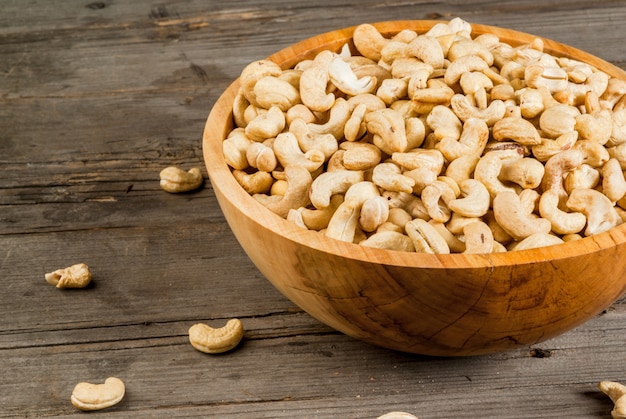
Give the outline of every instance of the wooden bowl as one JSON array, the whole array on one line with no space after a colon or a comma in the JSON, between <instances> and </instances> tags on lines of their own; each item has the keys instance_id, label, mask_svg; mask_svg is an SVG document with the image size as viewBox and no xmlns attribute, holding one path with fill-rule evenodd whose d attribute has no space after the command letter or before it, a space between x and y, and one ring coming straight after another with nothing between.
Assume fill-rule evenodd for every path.
<instances>
[{"instance_id":1,"label":"wooden bowl","mask_svg":"<svg viewBox=\"0 0 626 419\"><path fill-rule=\"evenodd\" d=\"M304 230L272 213L245 192L235 180L222 154L222 142L232 128L232 104L239 86L238 80L228 87L210 112L203 135L203 153L210 180L221 208L236 238L255 265L280 292L316 319L345 334L372 344L404 352L438 356L464 356L499 352L534 344L566 332L595 316L626 292L626 224L581 240L543 248L485 255L465 254L434 255L376 249L330 239L317 232ZM350 41L354 26L316 36L279 51L269 58L285 69L326 49L338 51L344 43ZM596 57L565 45L544 38L546 52L587 62L615 77L626 78L626 72ZM473 25L473 34L493 33L512 46L530 42L535 36L501 28ZM404 28L424 33L437 21L392 21L374 24L384 36L390 36Z\"/></svg>"}]
</instances>

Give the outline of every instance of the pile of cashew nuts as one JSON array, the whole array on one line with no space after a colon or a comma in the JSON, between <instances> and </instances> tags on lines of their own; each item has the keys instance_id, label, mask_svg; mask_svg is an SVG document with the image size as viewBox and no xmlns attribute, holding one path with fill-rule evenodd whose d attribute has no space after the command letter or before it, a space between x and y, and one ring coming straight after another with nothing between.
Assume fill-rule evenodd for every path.
<instances>
[{"instance_id":1,"label":"pile of cashew nuts","mask_svg":"<svg viewBox=\"0 0 626 419\"><path fill-rule=\"evenodd\" d=\"M407 29L387 38L373 26L365 23L355 28L352 48L347 44L338 52L325 50L285 71L268 59L252 62L241 71L240 88L233 105L234 127L222 144L224 157L238 183L265 207L300 226L343 241L385 249L434 253L492 253L546 246L601 233L624 222L626 204L626 83L582 61L547 54L541 39L513 47L492 34L472 35L471 24L458 18L436 24L424 34Z\"/></svg>"}]
</instances>

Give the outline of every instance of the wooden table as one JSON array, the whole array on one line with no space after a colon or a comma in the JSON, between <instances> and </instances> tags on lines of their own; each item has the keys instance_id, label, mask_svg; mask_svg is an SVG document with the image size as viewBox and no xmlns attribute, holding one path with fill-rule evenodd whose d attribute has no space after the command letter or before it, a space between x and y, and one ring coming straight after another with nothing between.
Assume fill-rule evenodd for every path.
<instances>
[{"instance_id":1,"label":"wooden table","mask_svg":"<svg viewBox=\"0 0 626 419\"><path fill-rule=\"evenodd\" d=\"M595 387L600 380L626 381L626 299L622 299L593 320L557 338L507 353L469 358L447 359L403 354L362 343L321 325L277 292L254 267L231 234L207 180L203 190L176 196L159 189L159 171L166 166L203 167L201 137L206 117L216 99L246 64L315 34L365 22L404 19L448 19L452 17L529 32L575 46L626 68L626 3L610 0L545 2L539 0L443 2L421 2L353 0L338 2L161 0L111 1L3 0L0 15L0 327L0 417L80 416L68 401L73 388L80 381L101 382L110 375L125 381L127 394L119 405L100 413L108 417L323 418L372 418L397 409L427 418L609 418L612 402ZM234 316L242 320L246 329L243 343L233 352L212 356L195 351L188 342L187 328L200 321L218 328ZM79 262L88 263L93 274L92 286L82 290L59 290L45 282L43 274Z\"/></svg>"}]
</instances>

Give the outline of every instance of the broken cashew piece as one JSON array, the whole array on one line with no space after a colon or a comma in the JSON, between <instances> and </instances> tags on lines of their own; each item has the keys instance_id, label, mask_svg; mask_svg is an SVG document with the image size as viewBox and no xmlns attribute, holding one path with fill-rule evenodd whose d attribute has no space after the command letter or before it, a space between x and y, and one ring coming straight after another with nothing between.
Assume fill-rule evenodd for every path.
<instances>
[{"instance_id":1,"label":"broken cashew piece","mask_svg":"<svg viewBox=\"0 0 626 419\"><path fill-rule=\"evenodd\" d=\"M188 171L185 171L179 168L171 166L164 169L160 172L160 185L163 190L170 193L180 193L194 190L200 187L204 180L201 172L199 168L193 168Z\"/></svg>"},{"instance_id":2,"label":"broken cashew piece","mask_svg":"<svg viewBox=\"0 0 626 419\"><path fill-rule=\"evenodd\" d=\"M221 353L234 349L240 342L243 337L244 331L242 322L238 319L231 319L222 328L214 328L202 323L197 323L190 327L188 332L189 336L189 340L192 346L199 351L210 354Z\"/></svg>"},{"instance_id":3,"label":"broken cashew piece","mask_svg":"<svg viewBox=\"0 0 626 419\"><path fill-rule=\"evenodd\" d=\"M46 281L52 285L54 285L58 288L84 288L89 284L92 278L91 274L87 265L83 263L79 263L63 269L59 269L53 272L44 274Z\"/></svg>"},{"instance_id":4,"label":"broken cashew piece","mask_svg":"<svg viewBox=\"0 0 626 419\"><path fill-rule=\"evenodd\" d=\"M598 388L605 394L609 397L614 404L614 407L611 413L613 419L622 419L626 418L626 386L620 383L611 381L602 381L598 384Z\"/></svg>"},{"instance_id":5,"label":"broken cashew piece","mask_svg":"<svg viewBox=\"0 0 626 419\"><path fill-rule=\"evenodd\" d=\"M92 411L104 409L112 406L120 402L124 396L125 392L125 386L122 380L114 377L108 377L103 384L95 384L83 382L77 384L74 388L71 397L71 402L77 409L85 411Z\"/></svg>"}]
</instances>

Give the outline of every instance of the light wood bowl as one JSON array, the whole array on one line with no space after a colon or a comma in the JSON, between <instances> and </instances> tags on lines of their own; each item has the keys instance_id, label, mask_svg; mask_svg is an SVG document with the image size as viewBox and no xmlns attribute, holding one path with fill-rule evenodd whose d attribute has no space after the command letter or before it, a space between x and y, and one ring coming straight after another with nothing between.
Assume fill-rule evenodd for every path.
<instances>
[{"instance_id":1,"label":"light wood bowl","mask_svg":"<svg viewBox=\"0 0 626 419\"><path fill-rule=\"evenodd\" d=\"M222 142L232 128L232 106L239 84L237 80L228 87L210 112L203 135L203 153L210 180L220 206L236 238L255 265L280 292L316 319L345 334L372 344L404 352L438 356L464 356L499 352L534 344L566 332L595 316L610 305L626 291L626 223L600 234L577 241L549 247L504 253L480 255L462 254L436 255L380 250L330 239L317 232L304 230L272 213L247 194L234 179L222 153ZM354 26L306 39L268 57L285 69L326 49L338 51L344 43L350 41ZM590 54L544 38L546 52L580 60L591 64L613 76L626 79L626 72ZM473 25L473 34L492 33L511 45L527 43L536 36L496 27ZM404 28L425 33L436 21L392 21L374 24L382 34L388 37Z\"/></svg>"}]
</instances>

